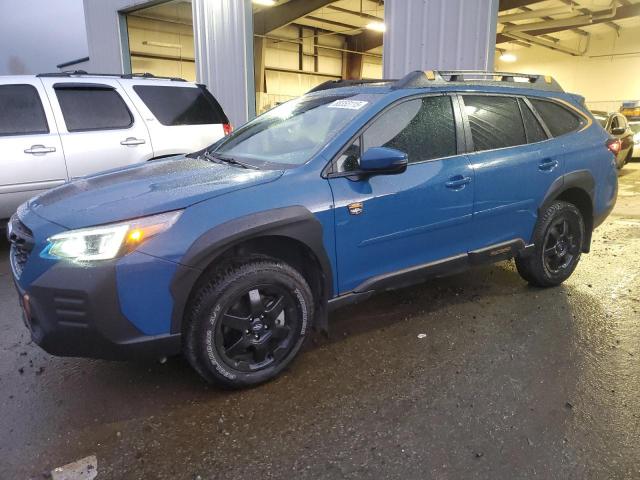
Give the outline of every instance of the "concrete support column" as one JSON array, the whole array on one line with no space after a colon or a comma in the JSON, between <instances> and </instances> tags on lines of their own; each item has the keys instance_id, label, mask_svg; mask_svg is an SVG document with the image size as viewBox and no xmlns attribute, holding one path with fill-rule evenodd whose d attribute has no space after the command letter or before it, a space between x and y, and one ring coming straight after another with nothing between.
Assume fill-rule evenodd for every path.
<instances>
[{"instance_id":1,"label":"concrete support column","mask_svg":"<svg viewBox=\"0 0 640 480\"><path fill-rule=\"evenodd\" d=\"M499 0L386 0L385 5L385 22L387 27L384 37L383 69L385 78L399 78L412 70L445 69L461 69L494 70L494 54L495 48L497 16Z\"/></svg>"},{"instance_id":2,"label":"concrete support column","mask_svg":"<svg viewBox=\"0 0 640 480\"><path fill-rule=\"evenodd\" d=\"M250 0L192 0L196 69L197 82L205 84L221 104L233 125L237 127L255 116L252 5Z\"/></svg>"}]
</instances>

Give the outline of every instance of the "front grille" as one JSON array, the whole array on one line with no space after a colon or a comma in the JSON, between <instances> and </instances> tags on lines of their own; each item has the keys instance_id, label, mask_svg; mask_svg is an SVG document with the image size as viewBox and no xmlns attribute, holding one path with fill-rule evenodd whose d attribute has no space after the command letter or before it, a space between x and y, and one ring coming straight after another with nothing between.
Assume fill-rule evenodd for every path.
<instances>
[{"instance_id":1,"label":"front grille","mask_svg":"<svg viewBox=\"0 0 640 480\"><path fill-rule=\"evenodd\" d=\"M21 274L33 248L34 244L33 234L29 228L21 222L15 213L11 218L7 227L7 236L11 245L10 254L10 259L13 271L16 278L20 278Z\"/></svg>"}]
</instances>

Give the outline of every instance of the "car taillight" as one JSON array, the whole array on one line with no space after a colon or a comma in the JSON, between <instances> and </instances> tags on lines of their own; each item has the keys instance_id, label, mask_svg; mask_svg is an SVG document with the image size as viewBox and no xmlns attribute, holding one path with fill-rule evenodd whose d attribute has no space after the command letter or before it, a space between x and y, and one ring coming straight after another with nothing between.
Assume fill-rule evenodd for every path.
<instances>
[{"instance_id":1,"label":"car taillight","mask_svg":"<svg viewBox=\"0 0 640 480\"><path fill-rule=\"evenodd\" d=\"M621 146L621 141L618 139L609 139L606 144L608 149L615 155L616 155L620 152Z\"/></svg>"},{"instance_id":2,"label":"car taillight","mask_svg":"<svg viewBox=\"0 0 640 480\"><path fill-rule=\"evenodd\" d=\"M224 123L223 125L224 136L231 134L233 130L233 126L229 123Z\"/></svg>"}]
</instances>

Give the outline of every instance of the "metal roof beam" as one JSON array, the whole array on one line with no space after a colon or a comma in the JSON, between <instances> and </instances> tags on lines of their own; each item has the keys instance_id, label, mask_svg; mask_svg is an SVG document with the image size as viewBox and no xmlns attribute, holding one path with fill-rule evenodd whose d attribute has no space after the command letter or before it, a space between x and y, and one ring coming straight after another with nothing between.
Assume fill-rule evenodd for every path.
<instances>
[{"instance_id":1,"label":"metal roof beam","mask_svg":"<svg viewBox=\"0 0 640 480\"><path fill-rule=\"evenodd\" d=\"M328 5L327 8L328 9L338 12L351 15L374 21L383 21L383 19L377 16L369 14L362 12L355 11L333 5Z\"/></svg>"},{"instance_id":2,"label":"metal roof beam","mask_svg":"<svg viewBox=\"0 0 640 480\"><path fill-rule=\"evenodd\" d=\"M589 36L589 33L579 28L574 28L570 30L578 35L585 36ZM578 5L572 0L559 0L563 3L568 7L574 8ZM533 10L527 7L520 8L526 12L533 12ZM552 17L548 16L541 17L545 20L554 20ZM586 9L580 9L581 12L590 14L590 12Z\"/></svg>"},{"instance_id":3,"label":"metal roof beam","mask_svg":"<svg viewBox=\"0 0 640 480\"><path fill-rule=\"evenodd\" d=\"M544 0L499 0L499 11L504 11L513 9L517 8L521 8L528 5L538 3Z\"/></svg>"},{"instance_id":4,"label":"metal roof beam","mask_svg":"<svg viewBox=\"0 0 640 480\"><path fill-rule=\"evenodd\" d=\"M593 16L595 17L589 25L593 25L603 23L619 20L636 16L640 16L640 3L632 4L618 7L615 16L608 18L597 18L596 16L603 12L593 12ZM566 30L572 27L555 27L553 28L545 28L537 30L529 31L527 33L534 36L544 35ZM503 43L511 41L508 36L500 33L497 37L496 43Z\"/></svg>"},{"instance_id":5,"label":"metal roof beam","mask_svg":"<svg viewBox=\"0 0 640 480\"><path fill-rule=\"evenodd\" d=\"M348 37L347 38L348 49L360 52L365 52L383 45L383 34L380 32L369 30L364 30L362 33Z\"/></svg>"},{"instance_id":6,"label":"metal roof beam","mask_svg":"<svg viewBox=\"0 0 640 480\"><path fill-rule=\"evenodd\" d=\"M310 15L308 15L303 18L312 21L322 23L335 27L339 28L344 29L344 33L352 31L362 30L363 27L355 26L351 24L342 23L334 20L330 20L322 17L318 17Z\"/></svg>"},{"instance_id":7,"label":"metal roof beam","mask_svg":"<svg viewBox=\"0 0 640 480\"><path fill-rule=\"evenodd\" d=\"M264 35L272 31L287 25L302 17L331 3L336 0L292 0L288 2L271 8L266 8L257 12L253 15L254 33L260 35Z\"/></svg>"}]
</instances>

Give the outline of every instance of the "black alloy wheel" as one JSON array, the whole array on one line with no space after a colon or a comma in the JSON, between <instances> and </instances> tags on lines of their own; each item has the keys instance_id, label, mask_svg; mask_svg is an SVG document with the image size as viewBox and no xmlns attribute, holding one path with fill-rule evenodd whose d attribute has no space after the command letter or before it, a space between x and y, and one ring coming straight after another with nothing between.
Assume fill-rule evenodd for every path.
<instances>
[{"instance_id":1,"label":"black alloy wheel","mask_svg":"<svg viewBox=\"0 0 640 480\"><path fill-rule=\"evenodd\" d=\"M554 220L551 224L547 232L544 244L544 264L546 269L553 274L557 274L571 265L573 260L579 253L579 247L575 235L571 230L570 222L566 218L562 217Z\"/></svg>"},{"instance_id":2,"label":"black alloy wheel","mask_svg":"<svg viewBox=\"0 0 640 480\"><path fill-rule=\"evenodd\" d=\"M543 209L536 224L531 241L533 248L528 252L515 258L516 267L522 278L532 285L540 287L548 287L560 285L564 281L573 273L580 259L585 239L585 224L580 210L573 204L562 201L554 201Z\"/></svg>"},{"instance_id":3,"label":"black alloy wheel","mask_svg":"<svg viewBox=\"0 0 640 480\"><path fill-rule=\"evenodd\" d=\"M242 292L230 301L222 314L215 336L215 347L228 365L241 371L248 372L262 369L285 357L294 346L301 320L294 301L290 293L277 284L261 284Z\"/></svg>"},{"instance_id":4,"label":"black alloy wheel","mask_svg":"<svg viewBox=\"0 0 640 480\"><path fill-rule=\"evenodd\" d=\"M197 289L187 309L183 330L184 354L192 366L205 380L227 388L238 388L256 385L273 379L287 367L300 350L313 322L314 299L306 279L295 269L280 260L258 255L225 265L211 273L208 280Z\"/></svg>"}]
</instances>

